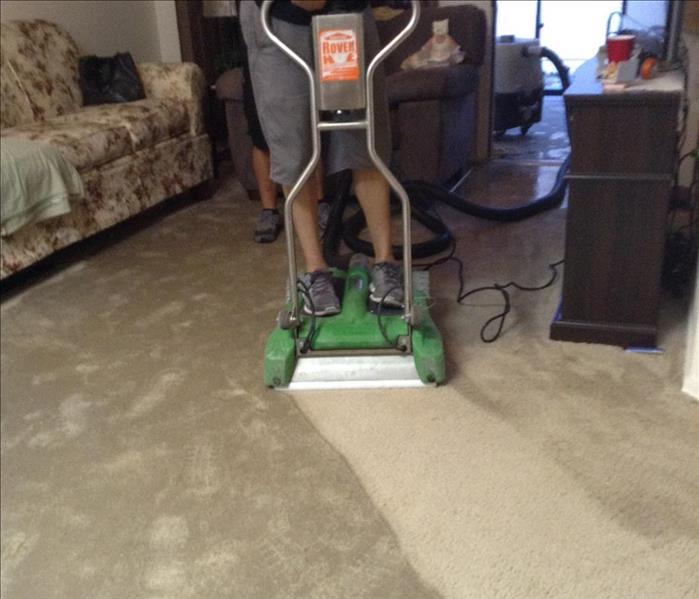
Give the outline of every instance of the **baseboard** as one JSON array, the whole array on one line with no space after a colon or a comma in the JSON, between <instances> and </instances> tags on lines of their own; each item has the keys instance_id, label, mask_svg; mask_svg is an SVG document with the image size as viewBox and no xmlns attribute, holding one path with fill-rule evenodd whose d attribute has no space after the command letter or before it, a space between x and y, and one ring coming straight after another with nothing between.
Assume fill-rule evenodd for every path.
<instances>
[{"instance_id":1,"label":"baseboard","mask_svg":"<svg viewBox=\"0 0 699 599\"><path fill-rule=\"evenodd\" d=\"M692 377L690 378L685 378L682 390L684 393L692 397L694 400L699 401L699 379L696 377Z\"/></svg>"},{"instance_id":2,"label":"baseboard","mask_svg":"<svg viewBox=\"0 0 699 599\"><path fill-rule=\"evenodd\" d=\"M596 322L563 319L559 308L550 327L550 338L554 340L576 342L595 343L620 346L625 348L634 347L650 348L657 346L657 326L620 323Z\"/></svg>"}]
</instances>

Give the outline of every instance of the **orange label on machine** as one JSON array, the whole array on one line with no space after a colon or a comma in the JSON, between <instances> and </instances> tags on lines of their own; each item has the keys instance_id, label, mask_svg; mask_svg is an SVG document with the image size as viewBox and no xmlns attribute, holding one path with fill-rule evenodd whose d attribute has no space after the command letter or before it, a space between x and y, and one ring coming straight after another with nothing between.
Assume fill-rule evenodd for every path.
<instances>
[{"instance_id":1,"label":"orange label on machine","mask_svg":"<svg viewBox=\"0 0 699 599\"><path fill-rule=\"evenodd\" d=\"M319 31L319 38L321 77L321 82L334 81L354 81L359 79L360 73L358 58L357 36L354 30L349 29Z\"/></svg>"}]
</instances>

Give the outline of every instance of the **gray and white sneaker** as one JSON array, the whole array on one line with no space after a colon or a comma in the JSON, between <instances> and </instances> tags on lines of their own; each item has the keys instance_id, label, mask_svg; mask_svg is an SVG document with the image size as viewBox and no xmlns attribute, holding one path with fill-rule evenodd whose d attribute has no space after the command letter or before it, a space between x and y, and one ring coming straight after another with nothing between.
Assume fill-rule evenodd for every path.
<instances>
[{"instance_id":1,"label":"gray and white sneaker","mask_svg":"<svg viewBox=\"0 0 699 599\"><path fill-rule=\"evenodd\" d=\"M254 234L254 240L258 243L269 243L274 241L278 236L282 228L282 219L279 213L275 210L267 209L263 209L258 216L256 223Z\"/></svg>"},{"instance_id":2,"label":"gray and white sneaker","mask_svg":"<svg viewBox=\"0 0 699 599\"><path fill-rule=\"evenodd\" d=\"M371 272L370 295L370 301L388 308L402 308L404 301L404 292L402 276L402 269L399 264L391 262L381 262L375 264Z\"/></svg>"},{"instance_id":3,"label":"gray and white sneaker","mask_svg":"<svg viewBox=\"0 0 699 599\"><path fill-rule=\"evenodd\" d=\"M341 311L341 307L340 302L334 288L333 281L332 272L328 270L319 270L306 274L302 279L306 286L310 295L310 301L304 297L304 305L303 309L306 314L312 314L316 316L327 316L336 314Z\"/></svg>"}]
</instances>

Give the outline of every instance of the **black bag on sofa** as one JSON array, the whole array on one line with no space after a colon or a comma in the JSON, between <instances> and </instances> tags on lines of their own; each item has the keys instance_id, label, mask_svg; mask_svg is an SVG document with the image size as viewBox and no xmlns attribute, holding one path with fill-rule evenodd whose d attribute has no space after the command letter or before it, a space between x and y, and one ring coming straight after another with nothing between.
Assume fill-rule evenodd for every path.
<instances>
[{"instance_id":1,"label":"black bag on sofa","mask_svg":"<svg viewBox=\"0 0 699 599\"><path fill-rule=\"evenodd\" d=\"M111 57L86 56L80 58L79 66L80 76L80 85L83 96L83 105L89 105L128 102L146 98L136 66L130 53L118 53Z\"/></svg>"}]
</instances>

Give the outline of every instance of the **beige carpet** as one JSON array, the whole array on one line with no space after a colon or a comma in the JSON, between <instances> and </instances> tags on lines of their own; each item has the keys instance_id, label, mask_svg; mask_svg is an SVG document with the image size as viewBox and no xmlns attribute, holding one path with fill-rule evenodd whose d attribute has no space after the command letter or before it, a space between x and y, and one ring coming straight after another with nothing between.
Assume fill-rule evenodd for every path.
<instances>
[{"instance_id":1,"label":"beige carpet","mask_svg":"<svg viewBox=\"0 0 699 599\"><path fill-rule=\"evenodd\" d=\"M467 307L454 305L455 283L446 265L432 275L434 314L445 336L449 365L449 385L430 391L307 394L296 397L300 406L330 443L345 456L395 531L415 568L447 598L629 598L668 599L697 597L699 586L699 405L681 392L686 320L683 306L666 298L662 318L662 355L638 355L608 346L551 342L547 332L560 295L560 285L535 293L513 292L513 309L501 339L490 345L479 341L480 327L499 310L499 296L491 292L469 298ZM563 256L564 209L518 224L499 226L444 211L459 237L458 254L466 265L467 288L513 280L528 286L548 280L548 264ZM475 200L510 205L526 194L527 180L516 175L520 167L499 165L500 175L473 183L471 192ZM539 185L545 189L554 169L542 169Z\"/></svg>"},{"instance_id":2,"label":"beige carpet","mask_svg":"<svg viewBox=\"0 0 699 599\"><path fill-rule=\"evenodd\" d=\"M437 598L411 568L392 532L343 459L307 422L290 397L264 389L261 383L262 347L277 313L283 280L280 247L261 247L251 242L252 212L239 187L230 184L212 200L179 211L2 303L1 499L2 529L2 599L136 599Z\"/></svg>"},{"instance_id":3,"label":"beige carpet","mask_svg":"<svg viewBox=\"0 0 699 599\"><path fill-rule=\"evenodd\" d=\"M532 294L517 293L502 339L486 346L478 339L479 326L499 309L499 297L485 294L460 307L452 302L457 287L450 265L433 271L434 315L447 340L449 384L437 390L283 395L261 386L261 353L283 289L283 245L257 246L250 241L254 210L229 179L213 200L189 206L5 300L2 307L2 597L239 597L660 598L692 597L698 581L699 405L681 393L685 314L682 306L667 300L663 312L662 355L633 355L611 347L549 342L548 326L560 295L560 285ZM564 210L522 224L501 226L447 213L458 236L468 287L511 280L531 285L548 279L547 263L562 257ZM535 187L549 186L553 169L498 172L498 168L473 181L477 199L511 203Z\"/></svg>"}]
</instances>

